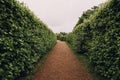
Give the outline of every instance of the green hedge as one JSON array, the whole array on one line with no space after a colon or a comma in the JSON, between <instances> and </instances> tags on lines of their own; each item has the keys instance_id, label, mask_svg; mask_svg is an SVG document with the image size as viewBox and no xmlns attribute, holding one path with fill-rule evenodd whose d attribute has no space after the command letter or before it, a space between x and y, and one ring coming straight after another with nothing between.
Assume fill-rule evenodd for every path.
<instances>
[{"instance_id":1,"label":"green hedge","mask_svg":"<svg viewBox=\"0 0 120 80\"><path fill-rule=\"evenodd\" d=\"M56 33L57 37L57 40L66 41L66 37L67 33L63 32L59 32L61 33Z\"/></svg>"},{"instance_id":2,"label":"green hedge","mask_svg":"<svg viewBox=\"0 0 120 80\"><path fill-rule=\"evenodd\" d=\"M89 44L90 39L92 35L90 33L90 22L88 21L84 21L86 22L82 23L74 29L73 33L75 38L74 41L75 39L75 43L73 44L75 48L76 52L83 54L87 54L90 47Z\"/></svg>"},{"instance_id":3,"label":"green hedge","mask_svg":"<svg viewBox=\"0 0 120 80\"><path fill-rule=\"evenodd\" d=\"M69 36L67 38L67 42L69 42L74 48L76 52L83 54L87 54L88 52L89 46L89 42L91 39L92 35L90 31L91 30L90 25L90 20L89 19L93 14L94 13L97 11L98 11L98 7L96 6L95 6L91 9L90 9L83 13L83 14L79 19L73 30L70 34L66 35Z\"/></svg>"},{"instance_id":4,"label":"green hedge","mask_svg":"<svg viewBox=\"0 0 120 80\"><path fill-rule=\"evenodd\" d=\"M88 56L92 65L93 65L96 72L105 78L105 80L120 80L120 6L120 0L110 0L106 3L101 5L97 10L93 10L93 13L88 13L91 14L88 18L86 18L82 19L82 22L77 23L77 25L74 29L72 33L73 35L74 33L74 39L73 39L75 43L73 44L76 49L76 51L82 54L85 54L85 52Z\"/></svg>"},{"instance_id":5,"label":"green hedge","mask_svg":"<svg viewBox=\"0 0 120 80\"><path fill-rule=\"evenodd\" d=\"M65 36L66 38L66 42L67 42L72 46L74 46L75 41L75 39L76 39L74 34L71 32L69 33ZM74 47L74 48L75 48L76 47Z\"/></svg>"},{"instance_id":6,"label":"green hedge","mask_svg":"<svg viewBox=\"0 0 120 80\"><path fill-rule=\"evenodd\" d=\"M120 7L120 1L118 0L111 0L103 6L97 13L96 11L96 14L92 21L91 22L91 29L92 27L91 31L93 35L92 38L93 36L91 43L91 48L90 53L91 51L90 58L90 59L92 63L95 67L95 70L101 74L102 76L106 77L106 80L119 80L120 78L120 47L120 10L119 5Z\"/></svg>"},{"instance_id":7,"label":"green hedge","mask_svg":"<svg viewBox=\"0 0 120 80\"><path fill-rule=\"evenodd\" d=\"M0 80L16 80L17 78L18 77L26 74L30 72L30 70L34 67L34 63L35 63L42 57L55 45L56 41L56 37L54 33L41 21L23 4L15 0L0 0Z\"/></svg>"}]
</instances>

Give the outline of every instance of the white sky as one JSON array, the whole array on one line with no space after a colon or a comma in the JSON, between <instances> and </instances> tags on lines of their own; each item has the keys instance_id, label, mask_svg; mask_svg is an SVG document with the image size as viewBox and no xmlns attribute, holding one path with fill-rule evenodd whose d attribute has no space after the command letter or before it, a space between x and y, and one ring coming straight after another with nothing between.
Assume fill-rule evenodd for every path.
<instances>
[{"instance_id":1,"label":"white sky","mask_svg":"<svg viewBox=\"0 0 120 80\"><path fill-rule=\"evenodd\" d=\"M54 31L55 33L64 32L71 32L73 28L77 22L78 20L78 16L79 18L82 14L84 10L85 11L96 5L96 6L100 4L101 3L103 3L108 0L19 0L17 1L24 2L31 10L32 11L33 11L36 16L41 19L44 23L48 25L48 27Z\"/></svg>"}]
</instances>

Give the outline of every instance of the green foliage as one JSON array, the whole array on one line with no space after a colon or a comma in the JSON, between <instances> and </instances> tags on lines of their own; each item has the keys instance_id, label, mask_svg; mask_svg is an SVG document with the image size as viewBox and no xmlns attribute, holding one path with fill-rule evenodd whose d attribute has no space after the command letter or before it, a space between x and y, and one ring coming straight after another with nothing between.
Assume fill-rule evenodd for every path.
<instances>
[{"instance_id":1,"label":"green foliage","mask_svg":"<svg viewBox=\"0 0 120 80\"><path fill-rule=\"evenodd\" d=\"M107 3L103 4L98 8L94 10L91 10L94 12L90 13L84 13L84 15L89 15L89 14L91 15L86 17L88 18L82 16L78 22L72 33L72 34L74 38L72 38L74 43L73 44L76 49L76 51L82 54L88 53L87 54L88 56L92 65L94 66L95 71L99 73L101 76L105 77L105 80L120 80L120 45L120 10L119 5L120 7L120 1L118 0L109 0Z\"/></svg>"},{"instance_id":2,"label":"green foliage","mask_svg":"<svg viewBox=\"0 0 120 80\"><path fill-rule=\"evenodd\" d=\"M76 23L74 30L79 24L83 23L86 19L90 19L89 18L94 12L98 10L99 7L97 6L95 6L91 9L90 9L83 13L83 14L79 19L77 23L77 25Z\"/></svg>"},{"instance_id":3,"label":"green foliage","mask_svg":"<svg viewBox=\"0 0 120 80\"><path fill-rule=\"evenodd\" d=\"M96 6L92 7L94 8L87 10L89 11L84 12L82 16L81 15L81 19L80 17L79 20L74 28L72 34L74 35L72 37L74 49L76 50L76 52L83 54L87 54L90 47L89 45L89 41L90 41L92 36L90 31L91 29L90 24L90 20L89 19L97 10L98 12L98 7Z\"/></svg>"},{"instance_id":4,"label":"green foliage","mask_svg":"<svg viewBox=\"0 0 120 80\"><path fill-rule=\"evenodd\" d=\"M88 21L84 21L84 23L83 23L78 26L77 27L73 32L75 36L75 40L74 38L75 42L74 45L76 50L78 53L87 54L89 49L90 48L89 43L91 37L90 30L90 22Z\"/></svg>"},{"instance_id":5,"label":"green foliage","mask_svg":"<svg viewBox=\"0 0 120 80\"><path fill-rule=\"evenodd\" d=\"M117 6L120 6L120 2L119 0L113 1L111 0L111 1L107 3L97 12L96 13L95 18L94 16L94 20L92 20L91 25L91 29L92 27L91 31L93 35L92 38L93 36L91 43L91 48L90 53L91 51L90 58L90 59L92 63L95 67L95 70L101 74L101 75L105 77L109 80L119 80L120 78L120 66L119 68L120 64L120 42L119 44L120 40L120 25L119 27L120 23L119 20L120 8Z\"/></svg>"},{"instance_id":6,"label":"green foliage","mask_svg":"<svg viewBox=\"0 0 120 80\"><path fill-rule=\"evenodd\" d=\"M66 41L66 37L67 33L63 32L59 32L61 33L56 33L57 37L57 39L62 41Z\"/></svg>"},{"instance_id":7,"label":"green foliage","mask_svg":"<svg viewBox=\"0 0 120 80\"><path fill-rule=\"evenodd\" d=\"M29 73L32 68L34 67L34 63L35 63L49 51L54 45L56 41L56 37L54 33L52 31L48 29L46 25L41 21L26 7L21 3L20 3L15 0L0 0L0 80L17 80L18 76L23 76L28 73Z\"/></svg>"},{"instance_id":8,"label":"green foliage","mask_svg":"<svg viewBox=\"0 0 120 80\"><path fill-rule=\"evenodd\" d=\"M76 42L74 42L76 38L75 37L75 36L72 32L66 35L66 41L73 47L74 47L74 43Z\"/></svg>"}]
</instances>

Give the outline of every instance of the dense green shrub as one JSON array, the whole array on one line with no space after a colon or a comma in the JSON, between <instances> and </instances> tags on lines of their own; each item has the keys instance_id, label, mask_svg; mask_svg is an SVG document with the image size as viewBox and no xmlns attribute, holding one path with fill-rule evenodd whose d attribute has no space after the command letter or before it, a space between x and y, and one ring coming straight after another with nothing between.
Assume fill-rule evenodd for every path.
<instances>
[{"instance_id":1,"label":"dense green shrub","mask_svg":"<svg viewBox=\"0 0 120 80\"><path fill-rule=\"evenodd\" d=\"M93 16L93 13L97 11L99 7L97 6L96 6L92 7L93 8L86 10L88 11L83 12L82 16L80 17L79 18L78 22L77 23L74 28L74 29L80 24L84 23L85 20L89 19L92 14ZM101 5L102 5L102 4L101 3Z\"/></svg>"},{"instance_id":2,"label":"dense green shrub","mask_svg":"<svg viewBox=\"0 0 120 80\"><path fill-rule=\"evenodd\" d=\"M12 80L16 79L17 80L17 77L29 73L32 68L34 67L34 63L36 63L38 59L39 59L47 53L54 45L56 41L56 37L54 33L50 30L49 30L45 24L41 21L26 7L22 4L18 2L15 0L0 0L0 80Z\"/></svg>"},{"instance_id":3,"label":"dense green shrub","mask_svg":"<svg viewBox=\"0 0 120 80\"><path fill-rule=\"evenodd\" d=\"M120 17L119 19L120 15L120 8L117 6L120 6L120 1L118 0L109 0L111 1L107 3L102 7L100 8L98 12L96 12L96 14L92 21L91 22L91 29L92 27L91 31L93 35L92 37L93 37L91 42L90 57L92 63L95 67L95 70L101 74L101 75L106 77L106 80L119 80L120 78L120 47Z\"/></svg>"},{"instance_id":4,"label":"dense green shrub","mask_svg":"<svg viewBox=\"0 0 120 80\"><path fill-rule=\"evenodd\" d=\"M66 39L72 38L70 39L74 41L71 42L73 42L72 46L74 47L75 51L81 54L85 54L88 53L88 49L90 48L89 44L89 40L90 41L92 36L90 30L91 30L90 25L90 20L89 19L93 14L94 13L99 9L97 8L99 7L95 6L91 9L90 9L83 13L83 14L79 19L73 30L72 34L71 32L72 36Z\"/></svg>"},{"instance_id":5,"label":"dense green shrub","mask_svg":"<svg viewBox=\"0 0 120 80\"><path fill-rule=\"evenodd\" d=\"M75 44L74 40L75 41L74 39L76 39L74 34L73 33L72 31L70 34L69 32L66 36L66 42L68 42L73 48L74 46L74 42Z\"/></svg>"},{"instance_id":6,"label":"dense green shrub","mask_svg":"<svg viewBox=\"0 0 120 80\"><path fill-rule=\"evenodd\" d=\"M61 33L56 33L57 37L57 40L66 41L66 37L67 33L63 32L59 32Z\"/></svg>"},{"instance_id":7,"label":"dense green shrub","mask_svg":"<svg viewBox=\"0 0 120 80\"><path fill-rule=\"evenodd\" d=\"M103 4L96 9L97 10L91 10L94 12L90 13L89 13L88 17L83 17L84 15L80 18L74 29L72 33L74 38L71 38L75 41L74 42L73 44L76 49L77 52L82 53L87 53L91 63L94 67L95 71L99 73L100 75L105 77L105 80L120 80L120 45L120 6L120 1L118 0L109 0L107 3ZM87 15L87 13L83 13L86 15Z\"/></svg>"},{"instance_id":8,"label":"dense green shrub","mask_svg":"<svg viewBox=\"0 0 120 80\"><path fill-rule=\"evenodd\" d=\"M76 51L77 52L81 54L87 54L90 46L89 47L89 42L91 38L90 29L90 25L89 21L83 21L85 22L80 24L74 29L73 33L75 36L73 37L75 37L74 41L75 39L74 47Z\"/></svg>"}]
</instances>

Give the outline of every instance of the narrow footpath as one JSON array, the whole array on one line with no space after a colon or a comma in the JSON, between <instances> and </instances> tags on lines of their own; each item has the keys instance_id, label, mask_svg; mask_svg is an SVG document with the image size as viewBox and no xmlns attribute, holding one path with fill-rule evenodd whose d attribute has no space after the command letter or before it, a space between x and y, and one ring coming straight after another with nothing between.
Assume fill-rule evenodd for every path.
<instances>
[{"instance_id":1,"label":"narrow footpath","mask_svg":"<svg viewBox=\"0 0 120 80\"><path fill-rule=\"evenodd\" d=\"M53 49L48 56L45 62L41 68L35 75L33 79L34 80L93 80L89 73L88 72L83 66L72 51L67 45L66 43L61 41L57 41L57 43Z\"/></svg>"}]
</instances>

